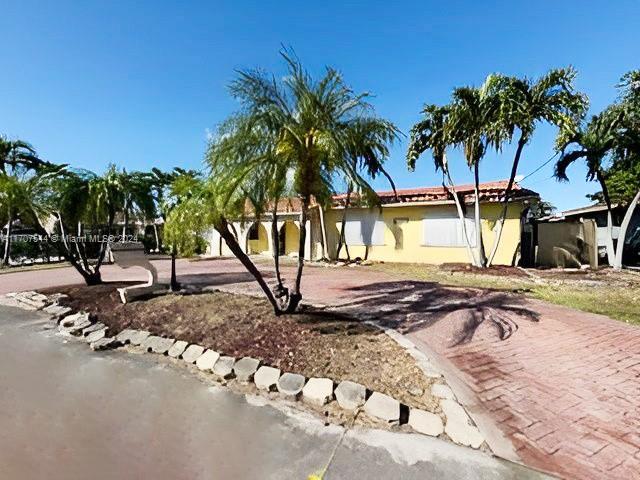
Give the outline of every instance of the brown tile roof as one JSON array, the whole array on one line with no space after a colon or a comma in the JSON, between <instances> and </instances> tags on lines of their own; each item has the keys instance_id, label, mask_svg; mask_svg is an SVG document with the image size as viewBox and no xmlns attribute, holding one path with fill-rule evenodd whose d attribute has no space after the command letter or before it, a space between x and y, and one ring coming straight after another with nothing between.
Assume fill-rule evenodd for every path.
<instances>
[{"instance_id":1,"label":"brown tile roof","mask_svg":"<svg viewBox=\"0 0 640 480\"><path fill-rule=\"evenodd\" d=\"M397 189L397 200L393 191L378 191L377 193L381 200L382 204L447 201L453 199L452 192L442 186L424 187L405 189ZM484 202L497 202L501 201L508 184L508 179L498 181L480 183L480 199ZM278 213L300 213L300 199L296 197L289 197L278 200ZM519 184L515 183L512 190L511 199L538 197L540 196L534 191L522 188ZM455 187L457 193L464 196L465 202L469 203L473 201L474 184L463 184ZM333 207L339 207L344 206L346 198L346 193L333 195ZM248 200L244 210L249 215L254 211ZM351 206L357 205L357 196L351 195ZM272 206L268 205L265 210L268 215L272 210ZM313 198L310 205L314 206L318 204Z\"/></svg>"},{"instance_id":2,"label":"brown tile roof","mask_svg":"<svg viewBox=\"0 0 640 480\"><path fill-rule=\"evenodd\" d=\"M396 189L397 198L393 191L381 191L377 192L383 204L396 203L406 203L453 200L453 194L451 190L442 186L424 187L405 189ZM497 202L501 201L508 184L508 180L501 180L490 182L480 183L479 188L481 201L486 202ZM540 196L534 191L523 188L518 184L514 183L511 194L512 199L538 197ZM465 202L469 202L473 201L474 189L474 184L455 185L455 189L458 195L464 196ZM333 197L335 206L344 206L346 198L346 194L340 194Z\"/></svg>"}]
</instances>

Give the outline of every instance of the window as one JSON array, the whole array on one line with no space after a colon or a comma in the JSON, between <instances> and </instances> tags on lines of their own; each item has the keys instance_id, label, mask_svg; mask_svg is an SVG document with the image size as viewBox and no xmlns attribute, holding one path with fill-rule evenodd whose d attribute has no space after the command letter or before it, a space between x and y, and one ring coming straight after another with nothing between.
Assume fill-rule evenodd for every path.
<instances>
[{"instance_id":1,"label":"window","mask_svg":"<svg viewBox=\"0 0 640 480\"><path fill-rule=\"evenodd\" d=\"M378 219L380 213L376 212L355 212L349 211L347 214L347 220L345 223L345 242L349 245L365 245L369 246L384 245L385 224L383 220Z\"/></svg>"},{"instance_id":2,"label":"window","mask_svg":"<svg viewBox=\"0 0 640 480\"><path fill-rule=\"evenodd\" d=\"M451 247L462 247L466 246L466 240L464 237L464 230L456 211L439 212L429 213L427 217L423 219L423 245L428 246ZM466 230L468 235L471 247L475 247L476 242L475 225L474 219L468 216L465 219Z\"/></svg>"}]
</instances>

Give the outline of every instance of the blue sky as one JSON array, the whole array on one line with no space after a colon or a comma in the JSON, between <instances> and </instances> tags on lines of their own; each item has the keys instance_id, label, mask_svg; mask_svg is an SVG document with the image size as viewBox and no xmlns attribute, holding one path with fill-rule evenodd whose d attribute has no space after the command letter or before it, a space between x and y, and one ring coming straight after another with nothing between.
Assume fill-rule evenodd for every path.
<instances>
[{"instance_id":1,"label":"blue sky","mask_svg":"<svg viewBox=\"0 0 640 480\"><path fill-rule=\"evenodd\" d=\"M256 1L200 2L141 1L137 2L41 2L0 0L0 133L32 141L43 158L100 171L110 162L130 169L201 167L207 132L236 108L225 89L236 69L261 67L277 74L284 72L278 53L281 43L292 47L310 72L320 74L325 64L337 67L355 90L374 92L377 112L408 132L424 103L446 103L454 86L478 85L491 72L537 77L552 67L574 65L579 71L577 87L589 95L593 114L615 99L614 85L624 72L640 67L640 4L636 1L589 1L481 2L477 1L335 2ZM562 210L587 203L584 195L597 187L584 182L585 170L580 165L570 169L570 184L558 184L552 177L552 163L524 182ZM389 166L399 188L441 183L428 156L422 158L416 171L408 173L405 164L406 139L395 147ZM553 154L554 129L541 126L525 151L519 174L527 175ZM481 170L482 181L508 177L513 150L509 147L500 155L487 155ZM449 154L457 183L472 180L458 153ZM381 179L375 186L387 188Z\"/></svg>"}]
</instances>

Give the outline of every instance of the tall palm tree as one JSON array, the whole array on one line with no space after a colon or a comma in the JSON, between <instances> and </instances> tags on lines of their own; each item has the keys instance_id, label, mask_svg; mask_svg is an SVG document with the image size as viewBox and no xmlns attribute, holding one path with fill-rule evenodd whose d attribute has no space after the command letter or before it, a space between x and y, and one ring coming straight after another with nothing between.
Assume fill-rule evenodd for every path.
<instances>
[{"instance_id":1,"label":"tall palm tree","mask_svg":"<svg viewBox=\"0 0 640 480\"><path fill-rule=\"evenodd\" d=\"M151 173L138 171L128 172L124 168L118 175L121 191L122 189L122 207L123 221L122 238L126 236L131 218L136 218L144 220L156 217L156 205L154 200L153 183L154 178Z\"/></svg>"},{"instance_id":2,"label":"tall palm tree","mask_svg":"<svg viewBox=\"0 0 640 480\"><path fill-rule=\"evenodd\" d=\"M633 173L640 170L640 71L631 71L624 76L618 86L621 91L618 101L599 114L593 116L589 122L566 141L561 148L561 156L556 165L555 176L561 180L568 180L567 168L577 160L585 160L587 167L587 180L598 180L601 188L599 195L607 207L607 255L609 264L615 269L621 269L627 230L632 216L640 200L640 184L634 177ZM622 199L623 203L629 202L620 227L617 247L614 248L613 236L612 201L610 182L627 194Z\"/></svg>"},{"instance_id":3,"label":"tall palm tree","mask_svg":"<svg viewBox=\"0 0 640 480\"><path fill-rule=\"evenodd\" d=\"M392 123L382 119L374 118L363 118L358 122L354 123L354 128L345 153L349 157L345 160L351 161L353 170L364 173L367 177L374 179L381 175L386 178L395 194L396 190L394 181L383 166L389 156L389 147L399 138L400 132ZM344 244L348 260L350 260L349 250L345 240L345 235L347 212L351 205L351 201L355 186L353 182L346 178L347 189L336 256L337 259ZM361 193L356 191L359 200L363 200ZM377 204L377 198L373 197L373 202Z\"/></svg>"},{"instance_id":4,"label":"tall palm tree","mask_svg":"<svg viewBox=\"0 0 640 480\"><path fill-rule=\"evenodd\" d=\"M462 148L468 167L474 171L474 213L476 253L476 257L479 267L485 267L487 261L484 248L480 210L480 163L488 149L492 147L499 151L504 140L505 133L498 123L500 107L499 97L491 86L495 80L495 76L491 74L480 88L468 87L462 87L454 89L449 117L446 127L452 142Z\"/></svg>"},{"instance_id":5,"label":"tall palm tree","mask_svg":"<svg viewBox=\"0 0 640 480\"><path fill-rule=\"evenodd\" d=\"M50 178L42 198L42 209L56 220L50 223L45 217L39 222L38 229L40 233L50 239L53 247L76 269L88 285L94 285L102 282L100 270L105 258L116 215L122 208L123 193L115 166L110 166L104 174L99 176L87 170L78 170L66 169L60 174ZM86 237L85 232L93 237ZM97 246L97 252L92 248ZM74 230L78 236L73 235Z\"/></svg>"},{"instance_id":6,"label":"tall palm tree","mask_svg":"<svg viewBox=\"0 0 640 480\"><path fill-rule=\"evenodd\" d=\"M562 145L575 133L585 113L588 103L588 97L574 90L574 82L577 72L571 67L558 69L553 69L535 81L528 78L507 77L499 75L491 76L485 88L492 91L491 95L496 95L500 102L498 122L495 126L502 131L498 138L512 140L517 135L517 144L511 167L511 173L503 198L503 207L497 225L497 230L487 265L492 264L498 248L502 233L510 198L523 149L531 139L538 124L544 122L556 126L559 130L556 141L556 145Z\"/></svg>"},{"instance_id":7,"label":"tall palm tree","mask_svg":"<svg viewBox=\"0 0 640 480\"><path fill-rule=\"evenodd\" d=\"M47 216L47 212L44 201L49 180L57 176L64 166L55 167L51 165L46 167L41 165L36 172L27 172L23 166L12 169L12 174L0 173L0 211L3 215L3 219L7 219L7 235L5 242L3 255L0 265L2 267L8 266L10 257L12 240L12 225L19 218L22 223L36 227Z\"/></svg>"},{"instance_id":8,"label":"tall palm tree","mask_svg":"<svg viewBox=\"0 0 640 480\"><path fill-rule=\"evenodd\" d=\"M300 232L297 271L293 285L287 292L285 306L273 300L274 309L278 312L294 312L302 299L301 288L309 212L312 200L326 206L335 192L333 186L337 177L346 178L359 188L365 197L376 197L375 192L354 166L349 153L350 143L367 118L371 120L369 127L389 131L389 135L394 135L396 130L390 123L373 117L368 93L356 94L348 87L339 72L329 67L322 78L314 80L291 53L282 51L288 70L288 75L280 81L259 71L242 71L230 87L231 94L241 103L242 108L233 121L234 127L213 142L207 154L213 184L219 190L229 192L228 198L247 198L240 193L245 182L254 183L249 179L263 170L266 162L272 162L292 177L292 189L300 203ZM244 134L247 130L261 132L264 136L258 143ZM235 242L222 221L219 225L223 239ZM258 271L251 268L247 258L240 258L255 277L261 276ZM246 257L241 250L228 245L237 256Z\"/></svg>"},{"instance_id":9,"label":"tall palm tree","mask_svg":"<svg viewBox=\"0 0 640 480\"><path fill-rule=\"evenodd\" d=\"M149 174L144 174L144 185L148 186L153 204L153 218L159 215L163 222L165 228L162 241L170 245L171 264L170 287L171 291L177 291L181 288L177 280L176 267L176 260L178 253L191 254L196 248L201 237L189 233L189 225L196 224L192 222L187 223L191 216L180 217L182 211L171 217L171 213L182 201L190 198L200 191L200 174L193 170L187 170L176 167L171 172L166 172L154 167ZM159 253L161 246L160 239L154 220L154 228L156 236L156 248Z\"/></svg>"},{"instance_id":10,"label":"tall palm tree","mask_svg":"<svg viewBox=\"0 0 640 480\"><path fill-rule=\"evenodd\" d=\"M612 204L605 178L605 172L607 159L616 146L622 126L623 112L617 108L610 108L598 115L594 115L585 127L574 134L563 146L561 155L555 166L555 176L560 180L568 181L567 170L570 165L579 159L583 159L587 166L587 181L597 180L601 186L603 199L607 208L607 234L606 247L609 264L613 266L615 259L615 252L612 233L613 229Z\"/></svg>"},{"instance_id":11,"label":"tall palm tree","mask_svg":"<svg viewBox=\"0 0 640 480\"><path fill-rule=\"evenodd\" d=\"M465 212L450 173L447 157L447 149L454 145L455 141L451 134L451 129L448 125L452 108L450 105L444 106L430 105L423 107L423 119L412 127L410 135L410 141L407 153L407 163L409 170L413 171L417 160L424 151L431 151L432 157L436 170L442 171L443 177L443 187L452 195L461 225L466 248L470 263L476 266L481 266L480 262L471 246L472 242L467 230Z\"/></svg>"},{"instance_id":12,"label":"tall palm tree","mask_svg":"<svg viewBox=\"0 0 640 480\"><path fill-rule=\"evenodd\" d=\"M0 173L7 173L19 167L29 170L37 170L39 167L52 166L51 164L39 158L36 151L32 145L22 140L9 140L7 137L0 135Z\"/></svg>"}]
</instances>

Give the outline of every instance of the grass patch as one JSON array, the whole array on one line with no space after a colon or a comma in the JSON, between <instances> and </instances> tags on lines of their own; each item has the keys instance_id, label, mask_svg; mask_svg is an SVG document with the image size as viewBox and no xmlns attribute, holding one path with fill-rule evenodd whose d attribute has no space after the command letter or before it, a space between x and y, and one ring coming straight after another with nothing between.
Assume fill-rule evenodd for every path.
<instances>
[{"instance_id":1,"label":"grass patch","mask_svg":"<svg viewBox=\"0 0 640 480\"><path fill-rule=\"evenodd\" d=\"M539 270L531 271L535 278L523 275L521 270L511 272L504 268L492 272L480 273L476 270L467 271L463 269L420 264L398 264L387 263L371 265L369 268L416 280L432 281L451 286L495 289L520 293L528 297L539 299L588 312L605 315L611 318L640 326L640 275L629 272L615 272L609 268L596 271L585 271Z\"/></svg>"}]
</instances>

